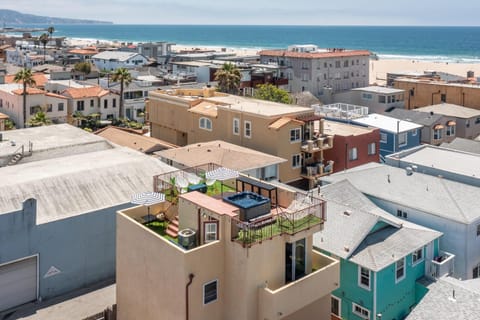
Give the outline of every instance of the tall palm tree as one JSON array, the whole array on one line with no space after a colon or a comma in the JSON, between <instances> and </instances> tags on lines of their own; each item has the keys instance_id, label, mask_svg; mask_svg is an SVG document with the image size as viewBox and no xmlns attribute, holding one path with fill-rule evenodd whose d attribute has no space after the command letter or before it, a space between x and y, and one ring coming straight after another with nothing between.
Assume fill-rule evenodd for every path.
<instances>
[{"instance_id":1,"label":"tall palm tree","mask_svg":"<svg viewBox=\"0 0 480 320\"><path fill-rule=\"evenodd\" d=\"M215 79L218 83L219 91L227 93L234 94L238 93L238 90L240 86L241 75L239 70L234 64L230 63L225 63L222 67L215 72Z\"/></svg>"},{"instance_id":2,"label":"tall palm tree","mask_svg":"<svg viewBox=\"0 0 480 320\"><path fill-rule=\"evenodd\" d=\"M52 38L52 34L54 33L55 29L53 26L50 26L47 30L48 33L50 38Z\"/></svg>"},{"instance_id":3,"label":"tall palm tree","mask_svg":"<svg viewBox=\"0 0 480 320\"><path fill-rule=\"evenodd\" d=\"M112 81L115 82L120 82L120 103L119 114L119 118L123 118L125 117L124 110L124 87L129 85L133 80L132 76L126 68L117 68L112 74Z\"/></svg>"},{"instance_id":4,"label":"tall palm tree","mask_svg":"<svg viewBox=\"0 0 480 320\"><path fill-rule=\"evenodd\" d=\"M44 33L39 37L39 41L42 43L44 51L44 62L45 64L46 56L46 45L48 44L49 40L49 35L47 33Z\"/></svg>"},{"instance_id":5,"label":"tall palm tree","mask_svg":"<svg viewBox=\"0 0 480 320\"><path fill-rule=\"evenodd\" d=\"M26 123L27 107L27 103L26 99L27 95L27 86L32 86L36 85L31 69L25 68L23 68L15 74L14 81L17 83L23 82L23 89L22 93L23 99L23 126L24 128Z\"/></svg>"}]
</instances>

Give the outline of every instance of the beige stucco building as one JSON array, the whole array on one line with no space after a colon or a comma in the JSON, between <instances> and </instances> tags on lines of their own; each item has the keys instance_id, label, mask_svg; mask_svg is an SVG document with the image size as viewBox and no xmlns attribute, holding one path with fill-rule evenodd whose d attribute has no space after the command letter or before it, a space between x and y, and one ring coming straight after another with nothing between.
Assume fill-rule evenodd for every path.
<instances>
[{"instance_id":1,"label":"beige stucco building","mask_svg":"<svg viewBox=\"0 0 480 320\"><path fill-rule=\"evenodd\" d=\"M323 120L320 116L316 116L313 109L292 105L288 105L249 98L218 93L213 88L193 89L160 90L150 92L149 99L147 106L152 136L180 146L215 140L221 140L289 160L279 165L279 176L282 182L289 183L302 180L311 188L316 184L317 178L331 172L334 164L323 157L323 151L333 147L333 136L323 134Z\"/></svg>"},{"instance_id":2,"label":"beige stucco building","mask_svg":"<svg viewBox=\"0 0 480 320\"><path fill-rule=\"evenodd\" d=\"M196 168L192 172L179 171L156 177L153 184L171 200L149 208L152 215L163 212L168 222L148 222L147 208L142 206L119 211L117 217L117 303L119 320L137 319L244 320L283 320L330 319L330 292L339 287L339 262L312 249L312 235L323 228L325 217L325 202L313 195L304 195L243 176L224 183L234 187L235 191L229 202L211 192L211 187L204 193L193 191L181 194L177 197L172 197L172 176L178 179L185 174L202 176L203 169ZM235 197L245 195L268 201L252 209L243 208ZM172 234L172 225L178 225L178 230ZM261 207L263 211L252 212Z\"/></svg>"},{"instance_id":3,"label":"beige stucco building","mask_svg":"<svg viewBox=\"0 0 480 320\"><path fill-rule=\"evenodd\" d=\"M405 108L411 109L443 103L448 103L475 109L480 110L480 85L457 83L449 83L437 80L401 78L394 79L394 87L398 89L402 89L406 91L405 98Z\"/></svg>"}]
</instances>

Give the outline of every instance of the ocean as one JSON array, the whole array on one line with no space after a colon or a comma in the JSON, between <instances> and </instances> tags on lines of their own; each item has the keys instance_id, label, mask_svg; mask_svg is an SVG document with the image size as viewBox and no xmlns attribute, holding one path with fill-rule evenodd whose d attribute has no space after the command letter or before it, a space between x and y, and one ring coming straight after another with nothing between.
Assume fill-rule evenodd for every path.
<instances>
[{"instance_id":1,"label":"ocean","mask_svg":"<svg viewBox=\"0 0 480 320\"><path fill-rule=\"evenodd\" d=\"M126 42L168 41L181 45L204 46L217 46L239 48L285 48L289 45L296 44L314 44L324 48L368 49L382 58L399 58L453 62L480 62L480 27L408 27L386 26L297 26L205 25L55 25L55 36L62 36L81 39L95 39ZM43 27L36 24L34 27Z\"/></svg>"}]
</instances>

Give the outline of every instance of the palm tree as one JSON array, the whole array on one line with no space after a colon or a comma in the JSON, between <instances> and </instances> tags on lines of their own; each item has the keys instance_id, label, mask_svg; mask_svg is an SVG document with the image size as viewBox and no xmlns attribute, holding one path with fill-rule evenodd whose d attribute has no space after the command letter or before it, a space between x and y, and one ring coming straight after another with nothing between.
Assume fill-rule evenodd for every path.
<instances>
[{"instance_id":1,"label":"palm tree","mask_svg":"<svg viewBox=\"0 0 480 320\"><path fill-rule=\"evenodd\" d=\"M49 32L49 37L52 38L52 34L54 33L55 29L53 26L50 26L47 30L48 34Z\"/></svg>"},{"instance_id":2,"label":"palm tree","mask_svg":"<svg viewBox=\"0 0 480 320\"><path fill-rule=\"evenodd\" d=\"M234 64L230 63L225 63L220 70L215 71L215 79L218 83L219 91L227 93L234 94L238 93L238 90L240 86L241 75L239 70Z\"/></svg>"},{"instance_id":3,"label":"palm tree","mask_svg":"<svg viewBox=\"0 0 480 320\"><path fill-rule=\"evenodd\" d=\"M48 125L52 124L52 123L51 119L47 117L46 113L42 110L39 110L36 114L27 121L28 126L31 127L35 127Z\"/></svg>"},{"instance_id":4,"label":"palm tree","mask_svg":"<svg viewBox=\"0 0 480 320\"><path fill-rule=\"evenodd\" d=\"M127 69L125 68L117 68L112 74L112 81L115 82L120 82L120 103L119 114L119 118L123 118L125 117L124 112L124 86L128 86L132 81L133 79L131 75Z\"/></svg>"},{"instance_id":5,"label":"palm tree","mask_svg":"<svg viewBox=\"0 0 480 320\"><path fill-rule=\"evenodd\" d=\"M36 85L31 69L25 68L23 68L23 69L16 73L14 79L15 82L18 83L22 82L23 84L23 90L22 94L23 98L23 127L25 127L26 121L27 107L27 103L26 99L27 95L27 86L32 86Z\"/></svg>"},{"instance_id":6,"label":"palm tree","mask_svg":"<svg viewBox=\"0 0 480 320\"><path fill-rule=\"evenodd\" d=\"M39 41L43 44L44 52L44 62L45 64L46 56L46 45L48 44L49 40L49 35L47 33L43 33L39 38Z\"/></svg>"}]
</instances>

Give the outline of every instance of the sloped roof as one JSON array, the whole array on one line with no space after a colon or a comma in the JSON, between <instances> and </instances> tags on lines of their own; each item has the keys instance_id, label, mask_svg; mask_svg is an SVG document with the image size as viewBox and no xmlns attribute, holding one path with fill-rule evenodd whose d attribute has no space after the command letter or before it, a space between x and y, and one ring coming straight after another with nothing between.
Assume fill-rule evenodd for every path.
<instances>
[{"instance_id":1,"label":"sloped roof","mask_svg":"<svg viewBox=\"0 0 480 320\"><path fill-rule=\"evenodd\" d=\"M92 59L114 60L115 60L123 62L128 60L136 56L140 56L146 59L144 56L136 52L118 51L104 51L92 56Z\"/></svg>"},{"instance_id":2,"label":"sloped roof","mask_svg":"<svg viewBox=\"0 0 480 320\"><path fill-rule=\"evenodd\" d=\"M302 125L305 123L301 121L290 117L282 117L271 123L268 127L268 129L272 129L277 130L286 125L289 123L294 122L299 124Z\"/></svg>"},{"instance_id":3,"label":"sloped roof","mask_svg":"<svg viewBox=\"0 0 480 320\"><path fill-rule=\"evenodd\" d=\"M464 118L466 119L474 117L480 117L480 110L461 106L453 104L445 103L434 105L419 108L415 109L422 112L432 112L449 116L460 118Z\"/></svg>"},{"instance_id":4,"label":"sloped roof","mask_svg":"<svg viewBox=\"0 0 480 320\"><path fill-rule=\"evenodd\" d=\"M429 112L421 112L417 109L413 110L409 110L397 108L387 113L390 116L399 119L409 121L426 126L430 126L434 124L438 123L446 116L439 114L433 114L433 115Z\"/></svg>"},{"instance_id":5,"label":"sloped roof","mask_svg":"<svg viewBox=\"0 0 480 320\"><path fill-rule=\"evenodd\" d=\"M321 188L322 197L327 200L327 220L323 231L315 233L313 242L314 246L332 253L344 259L348 259L353 262L374 271L381 270L401 258L411 253L415 250L425 245L434 239L440 237L441 233L400 219L380 209L349 182L345 180ZM384 222L385 226L374 232L370 233L375 225Z\"/></svg>"},{"instance_id":6,"label":"sloped roof","mask_svg":"<svg viewBox=\"0 0 480 320\"><path fill-rule=\"evenodd\" d=\"M211 117L216 118L218 115L218 106L214 103L207 101L203 101L193 107L192 107L187 111L194 113Z\"/></svg>"},{"instance_id":7,"label":"sloped roof","mask_svg":"<svg viewBox=\"0 0 480 320\"><path fill-rule=\"evenodd\" d=\"M41 72L37 73L33 73L32 77L38 87L44 87L48 80L47 76L43 73L39 73ZM15 77L15 75L13 74L11 75L6 75L5 78L5 83L15 83L14 79ZM24 82L20 82L18 83L22 83Z\"/></svg>"},{"instance_id":8,"label":"sloped roof","mask_svg":"<svg viewBox=\"0 0 480 320\"><path fill-rule=\"evenodd\" d=\"M109 126L94 133L116 144L130 148L147 154L151 153L168 148L172 148L176 146L173 145L158 139L128 132L118 128Z\"/></svg>"},{"instance_id":9,"label":"sloped roof","mask_svg":"<svg viewBox=\"0 0 480 320\"><path fill-rule=\"evenodd\" d=\"M44 223L73 216L92 211L128 203L132 194L152 190L152 176L170 171L171 167L153 158L132 150L120 147L111 149L33 162L0 168L0 214L19 210L23 201L29 198L37 198L37 223Z\"/></svg>"},{"instance_id":10,"label":"sloped roof","mask_svg":"<svg viewBox=\"0 0 480 320\"><path fill-rule=\"evenodd\" d=\"M63 91L62 94L68 97L75 99L85 98L96 97L102 97L109 94L111 92L107 90L106 90L99 86L92 86L94 87L76 88L70 88Z\"/></svg>"},{"instance_id":11,"label":"sloped roof","mask_svg":"<svg viewBox=\"0 0 480 320\"><path fill-rule=\"evenodd\" d=\"M239 171L244 171L281 163L286 162L285 159L274 156L219 140L214 141L189 145L184 147L156 152L155 154L163 158L169 159L189 167L192 167L209 163L214 163L224 167L230 168Z\"/></svg>"},{"instance_id":12,"label":"sloped roof","mask_svg":"<svg viewBox=\"0 0 480 320\"><path fill-rule=\"evenodd\" d=\"M364 194L375 197L407 207L416 209L433 215L467 224L477 221L480 217L480 210L478 210L478 199L480 199L480 188L438 177L415 172L409 177L404 169L381 164L370 163L342 172L336 173L324 178L325 181L335 182L347 179Z\"/></svg>"},{"instance_id":13,"label":"sloped roof","mask_svg":"<svg viewBox=\"0 0 480 320\"><path fill-rule=\"evenodd\" d=\"M27 87L27 94L30 95L44 94L47 93L43 90L36 88L31 87ZM23 95L23 88L21 89L17 89L12 91L13 94L19 95Z\"/></svg>"},{"instance_id":14,"label":"sloped roof","mask_svg":"<svg viewBox=\"0 0 480 320\"><path fill-rule=\"evenodd\" d=\"M461 151L473 153L480 154L480 141L478 141L467 139L456 137L454 140L449 143L445 142L440 145L440 147L456 150Z\"/></svg>"}]
</instances>

